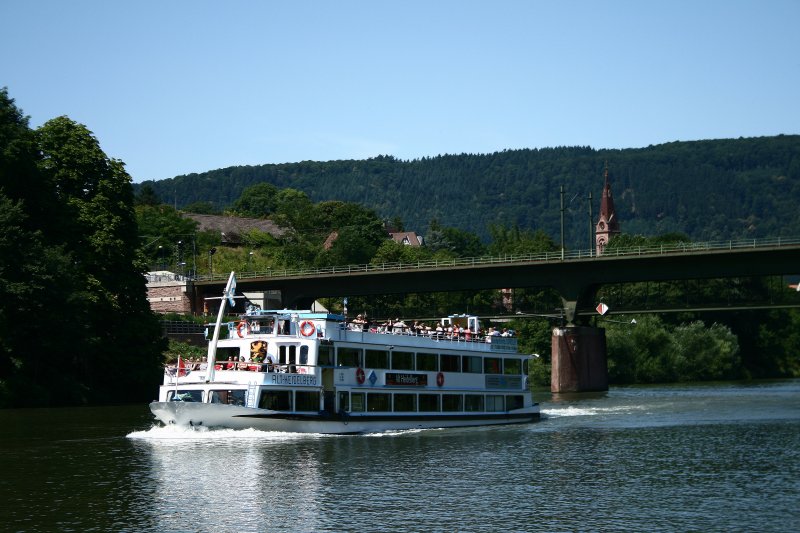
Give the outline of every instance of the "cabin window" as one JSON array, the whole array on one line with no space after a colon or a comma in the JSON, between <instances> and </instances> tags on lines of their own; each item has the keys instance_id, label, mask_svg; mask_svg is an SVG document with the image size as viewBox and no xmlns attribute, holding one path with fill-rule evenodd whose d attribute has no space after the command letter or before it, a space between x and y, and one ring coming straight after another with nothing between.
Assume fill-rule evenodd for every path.
<instances>
[{"instance_id":1,"label":"cabin window","mask_svg":"<svg viewBox=\"0 0 800 533\"><path fill-rule=\"evenodd\" d=\"M441 366L441 371L446 372L461 372L461 363L459 355L453 355L443 354L440 356Z\"/></svg>"},{"instance_id":2,"label":"cabin window","mask_svg":"<svg viewBox=\"0 0 800 533\"><path fill-rule=\"evenodd\" d=\"M349 391L338 391L338 407L339 411L350 411L349 398Z\"/></svg>"},{"instance_id":3,"label":"cabin window","mask_svg":"<svg viewBox=\"0 0 800 533\"><path fill-rule=\"evenodd\" d=\"M522 371L523 375L528 375L529 371L529 361L530 360L526 359L522 361Z\"/></svg>"},{"instance_id":4,"label":"cabin window","mask_svg":"<svg viewBox=\"0 0 800 533\"><path fill-rule=\"evenodd\" d=\"M191 390L179 389L178 391L173 390L167 391L167 401L199 402L203 401L203 390Z\"/></svg>"},{"instance_id":5,"label":"cabin window","mask_svg":"<svg viewBox=\"0 0 800 533\"><path fill-rule=\"evenodd\" d=\"M370 368L386 369L389 368L389 358L388 351L382 350L366 350L365 361L365 367Z\"/></svg>"},{"instance_id":6,"label":"cabin window","mask_svg":"<svg viewBox=\"0 0 800 533\"><path fill-rule=\"evenodd\" d=\"M518 409L523 407L524 404L522 395L507 395L506 398L506 406L508 410Z\"/></svg>"},{"instance_id":7,"label":"cabin window","mask_svg":"<svg viewBox=\"0 0 800 533\"><path fill-rule=\"evenodd\" d=\"M479 373L483 372L482 365L481 367L482 359L480 356L463 356L463 372L468 373Z\"/></svg>"},{"instance_id":8,"label":"cabin window","mask_svg":"<svg viewBox=\"0 0 800 533\"><path fill-rule=\"evenodd\" d=\"M279 364L286 366L287 364L289 373L296 373L297 355L297 345L279 345Z\"/></svg>"},{"instance_id":9,"label":"cabin window","mask_svg":"<svg viewBox=\"0 0 800 533\"><path fill-rule=\"evenodd\" d=\"M259 400L259 408L275 410L288 411L292 409L291 400L292 399L291 390L263 390Z\"/></svg>"},{"instance_id":10,"label":"cabin window","mask_svg":"<svg viewBox=\"0 0 800 533\"><path fill-rule=\"evenodd\" d=\"M274 325L274 321L271 317L269 318L263 318L259 321L252 322L251 326L253 333L260 334L268 334L273 332Z\"/></svg>"},{"instance_id":11,"label":"cabin window","mask_svg":"<svg viewBox=\"0 0 800 533\"><path fill-rule=\"evenodd\" d=\"M242 406L245 405L245 390L211 390L210 403L234 405L238 405Z\"/></svg>"},{"instance_id":12,"label":"cabin window","mask_svg":"<svg viewBox=\"0 0 800 533\"><path fill-rule=\"evenodd\" d=\"M393 399L394 403L393 410L397 412L416 411L416 401L417 399L416 394L395 393Z\"/></svg>"},{"instance_id":13,"label":"cabin window","mask_svg":"<svg viewBox=\"0 0 800 533\"><path fill-rule=\"evenodd\" d=\"M505 411L504 396L500 395L486 395L486 411L496 412Z\"/></svg>"},{"instance_id":14,"label":"cabin window","mask_svg":"<svg viewBox=\"0 0 800 533\"><path fill-rule=\"evenodd\" d=\"M351 412L364 412L366 409L366 394L361 392L351 392Z\"/></svg>"},{"instance_id":15,"label":"cabin window","mask_svg":"<svg viewBox=\"0 0 800 533\"><path fill-rule=\"evenodd\" d=\"M410 352L402 352L396 351L391 353L391 368L397 370L414 370L414 354Z\"/></svg>"},{"instance_id":16,"label":"cabin window","mask_svg":"<svg viewBox=\"0 0 800 533\"><path fill-rule=\"evenodd\" d=\"M334 353L333 346L329 345L320 345L318 349L317 356L317 365L322 366L334 366Z\"/></svg>"},{"instance_id":17,"label":"cabin window","mask_svg":"<svg viewBox=\"0 0 800 533\"><path fill-rule=\"evenodd\" d=\"M309 347L306 345L302 345L300 348L300 355L298 363L302 365L308 365L309 355Z\"/></svg>"},{"instance_id":18,"label":"cabin window","mask_svg":"<svg viewBox=\"0 0 800 533\"><path fill-rule=\"evenodd\" d=\"M309 411L318 412L320 409L320 394L316 391L295 391L295 411Z\"/></svg>"},{"instance_id":19,"label":"cabin window","mask_svg":"<svg viewBox=\"0 0 800 533\"><path fill-rule=\"evenodd\" d=\"M367 410L370 412L386 412L391 411L391 394L383 393L367 393Z\"/></svg>"},{"instance_id":20,"label":"cabin window","mask_svg":"<svg viewBox=\"0 0 800 533\"><path fill-rule=\"evenodd\" d=\"M337 366L344 367L359 367L363 365L363 351L357 348L339 347L337 351Z\"/></svg>"},{"instance_id":21,"label":"cabin window","mask_svg":"<svg viewBox=\"0 0 800 533\"><path fill-rule=\"evenodd\" d=\"M429 353L418 353L416 357L417 370L424 371L437 371L437 355Z\"/></svg>"},{"instance_id":22,"label":"cabin window","mask_svg":"<svg viewBox=\"0 0 800 533\"><path fill-rule=\"evenodd\" d=\"M519 375L521 372L521 361L518 359L505 359L504 364L503 373L509 375Z\"/></svg>"},{"instance_id":23,"label":"cabin window","mask_svg":"<svg viewBox=\"0 0 800 533\"><path fill-rule=\"evenodd\" d=\"M463 411L462 402L463 398L462 395L444 394L442 396L442 411L449 412Z\"/></svg>"},{"instance_id":24,"label":"cabin window","mask_svg":"<svg viewBox=\"0 0 800 533\"><path fill-rule=\"evenodd\" d=\"M440 412L440 396L437 394L419 394L419 411L430 412Z\"/></svg>"},{"instance_id":25,"label":"cabin window","mask_svg":"<svg viewBox=\"0 0 800 533\"><path fill-rule=\"evenodd\" d=\"M501 359L493 357L488 357L484 359L484 373L489 374L501 374Z\"/></svg>"},{"instance_id":26,"label":"cabin window","mask_svg":"<svg viewBox=\"0 0 800 533\"><path fill-rule=\"evenodd\" d=\"M479 395L467 394L464 399L465 411L472 412L484 411L484 399L483 395Z\"/></svg>"}]
</instances>

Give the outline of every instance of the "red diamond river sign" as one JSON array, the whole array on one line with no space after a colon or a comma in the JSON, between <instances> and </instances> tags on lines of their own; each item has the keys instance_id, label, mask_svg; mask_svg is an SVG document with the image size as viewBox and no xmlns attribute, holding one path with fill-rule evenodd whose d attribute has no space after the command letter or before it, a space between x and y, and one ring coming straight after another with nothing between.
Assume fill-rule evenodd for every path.
<instances>
[{"instance_id":1,"label":"red diamond river sign","mask_svg":"<svg viewBox=\"0 0 800 533\"><path fill-rule=\"evenodd\" d=\"M604 303L601 303L597 305L596 310L600 315L605 315L608 311L609 310L608 306Z\"/></svg>"}]
</instances>

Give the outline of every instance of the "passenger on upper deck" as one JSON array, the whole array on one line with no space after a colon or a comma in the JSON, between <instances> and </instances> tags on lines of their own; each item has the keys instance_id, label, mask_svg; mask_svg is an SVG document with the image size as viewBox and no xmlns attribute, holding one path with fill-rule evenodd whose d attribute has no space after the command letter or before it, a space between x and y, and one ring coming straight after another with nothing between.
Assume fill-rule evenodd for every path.
<instances>
[{"instance_id":1,"label":"passenger on upper deck","mask_svg":"<svg viewBox=\"0 0 800 533\"><path fill-rule=\"evenodd\" d=\"M364 331L366 324L367 326L367 320L363 317L364 316L360 314L353 320L352 324L356 326L355 329L358 331Z\"/></svg>"},{"instance_id":2,"label":"passenger on upper deck","mask_svg":"<svg viewBox=\"0 0 800 533\"><path fill-rule=\"evenodd\" d=\"M266 364L262 368L266 367L266 371L268 372L272 372L275 370L275 366L276 362L274 355L271 354L267 354L266 359Z\"/></svg>"},{"instance_id":3,"label":"passenger on upper deck","mask_svg":"<svg viewBox=\"0 0 800 533\"><path fill-rule=\"evenodd\" d=\"M400 334L406 331L407 326L400 318L396 318L394 323L392 325L392 332L396 334Z\"/></svg>"}]
</instances>

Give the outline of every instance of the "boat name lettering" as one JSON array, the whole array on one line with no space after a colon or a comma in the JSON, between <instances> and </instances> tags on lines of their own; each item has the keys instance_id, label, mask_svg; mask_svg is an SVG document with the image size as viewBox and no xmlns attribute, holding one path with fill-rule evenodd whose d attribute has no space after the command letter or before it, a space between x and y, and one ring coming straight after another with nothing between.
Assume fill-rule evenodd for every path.
<instances>
[{"instance_id":1,"label":"boat name lettering","mask_svg":"<svg viewBox=\"0 0 800 533\"><path fill-rule=\"evenodd\" d=\"M271 379L271 384L284 385L310 385L314 386L317 385L317 379L315 375L289 374L275 373L270 375Z\"/></svg>"},{"instance_id":2,"label":"boat name lettering","mask_svg":"<svg viewBox=\"0 0 800 533\"><path fill-rule=\"evenodd\" d=\"M392 373L385 373L386 385L413 386L427 386L427 374Z\"/></svg>"}]
</instances>

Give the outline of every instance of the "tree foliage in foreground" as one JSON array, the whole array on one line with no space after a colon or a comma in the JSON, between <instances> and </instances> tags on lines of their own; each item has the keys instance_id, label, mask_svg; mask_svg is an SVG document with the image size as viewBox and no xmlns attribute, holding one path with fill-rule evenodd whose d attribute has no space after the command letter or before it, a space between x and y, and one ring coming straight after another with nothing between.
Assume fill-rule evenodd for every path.
<instances>
[{"instance_id":1,"label":"tree foliage in foreground","mask_svg":"<svg viewBox=\"0 0 800 533\"><path fill-rule=\"evenodd\" d=\"M137 258L138 232L134 215L132 183L121 162L106 157L89 129L65 117L57 117L33 132L4 89L0 93L0 275L0 394L0 405L50 405L88 403L113 403L150 398L158 382L161 344L159 326L147 303L142 261Z\"/></svg>"}]
</instances>

